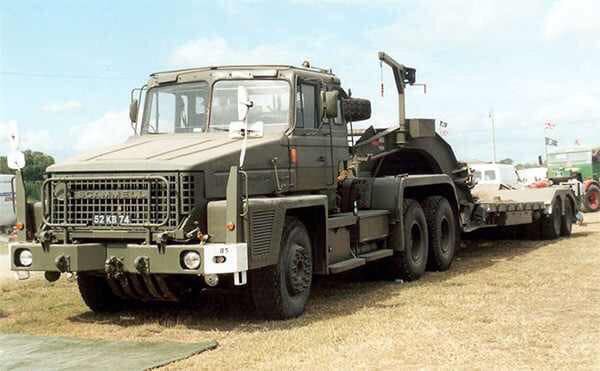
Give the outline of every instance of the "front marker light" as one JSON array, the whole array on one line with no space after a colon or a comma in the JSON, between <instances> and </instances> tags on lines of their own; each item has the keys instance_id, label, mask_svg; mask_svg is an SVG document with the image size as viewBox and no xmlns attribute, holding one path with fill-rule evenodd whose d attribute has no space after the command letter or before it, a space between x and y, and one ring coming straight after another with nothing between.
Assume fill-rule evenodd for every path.
<instances>
[{"instance_id":1,"label":"front marker light","mask_svg":"<svg viewBox=\"0 0 600 371\"><path fill-rule=\"evenodd\" d=\"M19 252L18 259L20 265L24 267L28 267L32 265L32 254L30 250L24 249Z\"/></svg>"},{"instance_id":2,"label":"front marker light","mask_svg":"<svg viewBox=\"0 0 600 371\"><path fill-rule=\"evenodd\" d=\"M198 269L200 266L201 262L201 258L199 253L195 251L188 251L183 253L183 262L184 268L192 270Z\"/></svg>"}]
</instances>

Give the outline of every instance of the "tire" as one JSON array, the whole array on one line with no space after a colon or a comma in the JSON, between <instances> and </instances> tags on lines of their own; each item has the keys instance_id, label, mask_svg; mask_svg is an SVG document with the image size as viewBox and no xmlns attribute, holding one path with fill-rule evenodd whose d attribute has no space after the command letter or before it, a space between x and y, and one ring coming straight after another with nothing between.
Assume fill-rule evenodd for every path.
<instances>
[{"instance_id":1,"label":"tire","mask_svg":"<svg viewBox=\"0 0 600 371\"><path fill-rule=\"evenodd\" d=\"M413 281L419 279L424 273L426 269L429 249L428 246L428 236L427 221L424 213L419 203L414 200L406 199L404 203L404 221L402 226L404 235L404 248L400 251L396 250L394 255L389 259L387 270L391 278L400 278L406 281Z\"/></svg>"},{"instance_id":2,"label":"tire","mask_svg":"<svg viewBox=\"0 0 600 371\"><path fill-rule=\"evenodd\" d=\"M93 312L100 313L107 313L116 312L124 308L124 304L123 300L115 295L114 294L108 284L105 277L83 273L77 273L77 283L82 298L85 303Z\"/></svg>"},{"instance_id":3,"label":"tire","mask_svg":"<svg viewBox=\"0 0 600 371\"><path fill-rule=\"evenodd\" d=\"M342 99L342 110L344 117L346 121L360 121L365 120L370 118L371 114L371 105L370 101L366 99L355 98Z\"/></svg>"},{"instance_id":4,"label":"tire","mask_svg":"<svg viewBox=\"0 0 600 371\"><path fill-rule=\"evenodd\" d=\"M429 241L429 248L427 268L431 270L441 271L445 271L449 269L453 261L456 252L458 229L455 214L450 204L446 198L439 196L433 196L425 199L423 203L423 208L427 222Z\"/></svg>"},{"instance_id":5,"label":"tire","mask_svg":"<svg viewBox=\"0 0 600 371\"><path fill-rule=\"evenodd\" d=\"M539 219L523 226L523 232L525 236L528 240L539 240L543 237L541 237L542 233L542 221L543 220Z\"/></svg>"},{"instance_id":6,"label":"tire","mask_svg":"<svg viewBox=\"0 0 600 371\"><path fill-rule=\"evenodd\" d=\"M561 201L557 197L552 204L552 213L549 215L544 215L542 219L542 235L543 239L549 240L558 238L561 235L562 217Z\"/></svg>"},{"instance_id":7,"label":"tire","mask_svg":"<svg viewBox=\"0 0 600 371\"><path fill-rule=\"evenodd\" d=\"M570 200L566 199L568 200L565 200L565 212L561 220L561 236L570 236L572 232L573 210L573 206Z\"/></svg>"},{"instance_id":8,"label":"tire","mask_svg":"<svg viewBox=\"0 0 600 371\"><path fill-rule=\"evenodd\" d=\"M310 294L313 270L311 241L307 230L303 223L294 217L288 217L285 222L278 262L276 265L263 268L250 272L249 282L252 297L257 312L265 318L274 319L287 319L297 317L303 313Z\"/></svg>"},{"instance_id":9,"label":"tire","mask_svg":"<svg viewBox=\"0 0 600 371\"><path fill-rule=\"evenodd\" d=\"M584 203L584 210L587 212L597 212L600 208L600 187L592 183L588 188L584 196L583 205Z\"/></svg>"}]
</instances>

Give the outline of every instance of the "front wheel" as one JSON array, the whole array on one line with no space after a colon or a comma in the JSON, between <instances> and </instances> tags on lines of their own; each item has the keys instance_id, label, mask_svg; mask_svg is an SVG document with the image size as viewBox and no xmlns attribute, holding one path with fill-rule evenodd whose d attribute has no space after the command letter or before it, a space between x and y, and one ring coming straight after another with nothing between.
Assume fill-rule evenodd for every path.
<instances>
[{"instance_id":1,"label":"front wheel","mask_svg":"<svg viewBox=\"0 0 600 371\"><path fill-rule=\"evenodd\" d=\"M249 283L252 296L257 312L268 318L275 319L285 319L297 317L303 313L310 294L313 270L311 241L307 229L301 221L292 217L287 217L285 224L284 231L282 235L280 252L277 265L266 267L250 272Z\"/></svg>"},{"instance_id":2,"label":"front wheel","mask_svg":"<svg viewBox=\"0 0 600 371\"><path fill-rule=\"evenodd\" d=\"M107 313L119 311L124 308L124 301L113 293L107 281L107 278L103 276L86 273L77 273L77 283L82 298L85 303L93 312L102 313Z\"/></svg>"}]
</instances>

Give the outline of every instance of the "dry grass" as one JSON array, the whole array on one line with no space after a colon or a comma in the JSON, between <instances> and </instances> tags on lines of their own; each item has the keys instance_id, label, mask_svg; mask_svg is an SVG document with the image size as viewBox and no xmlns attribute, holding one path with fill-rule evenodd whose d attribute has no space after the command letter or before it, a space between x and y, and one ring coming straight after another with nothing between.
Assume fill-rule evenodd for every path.
<instances>
[{"instance_id":1,"label":"dry grass","mask_svg":"<svg viewBox=\"0 0 600 371\"><path fill-rule=\"evenodd\" d=\"M20 332L102 338L191 341L213 339L220 343L219 349L170 365L169 369L201 368L206 369L232 369L249 368L272 369L379 369L398 368L487 369L558 368L600 369L600 327L600 214L588 216L588 226L576 228L572 238L550 242L514 241L468 242L450 272L428 274L423 280L407 284L362 281L352 277L326 278L317 283L305 315L298 319L282 322L266 322L244 314L244 309L227 309L217 303L200 309L160 308L130 312L112 316L100 316L90 313L80 302L75 285L62 280L55 285L39 281L4 284L0 288L0 332Z\"/></svg>"}]
</instances>

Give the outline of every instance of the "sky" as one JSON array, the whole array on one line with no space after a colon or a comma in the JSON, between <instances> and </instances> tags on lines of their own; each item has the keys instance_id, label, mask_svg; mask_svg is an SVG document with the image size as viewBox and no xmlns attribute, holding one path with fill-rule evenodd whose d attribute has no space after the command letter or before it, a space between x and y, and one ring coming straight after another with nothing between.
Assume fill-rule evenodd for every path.
<instances>
[{"instance_id":1,"label":"sky","mask_svg":"<svg viewBox=\"0 0 600 371\"><path fill-rule=\"evenodd\" d=\"M385 51L401 63L417 68L417 81L428 85L425 93L423 87L409 87L407 95L407 116L447 121L444 135L461 160L492 160L492 130L490 111L494 116L497 159L511 158L519 162L535 162L544 151L544 135L557 139L561 147L573 146L577 141L583 145L600 145L600 2L592 0L446 0L442 1L366 0L305 0L271 1L249 0L136 2L26 1L0 3L0 155L8 152L7 132L10 125L18 125L23 149L43 150L60 160L84 151L124 141L132 134L127 113L131 88L142 86L152 72L168 69L222 64L279 63L299 65L306 60L319 67L332 68L346 89L350 88L354 96L372 99L373 117L361 126L389 127L397 122L397 103L391 71L383 68L384 97L380 95L381 74L376 52ZM545 133L544 122L551 122L555 127Z\"/></svg>"}]
</instances>

